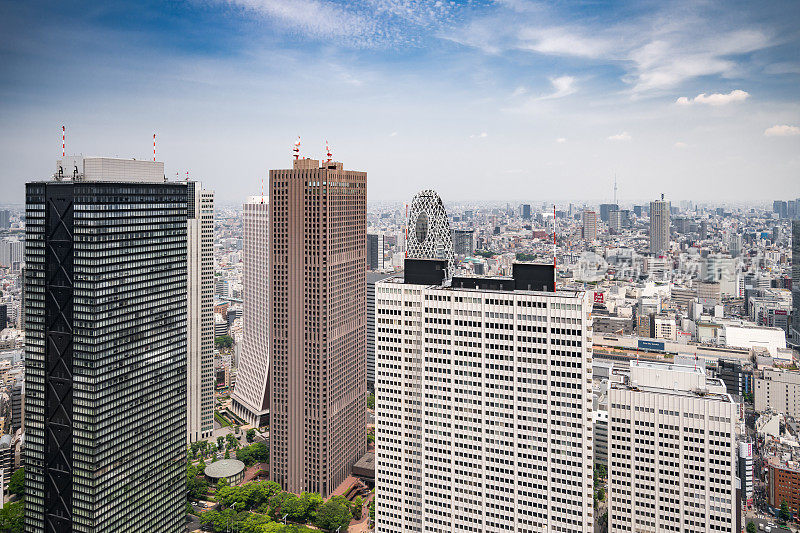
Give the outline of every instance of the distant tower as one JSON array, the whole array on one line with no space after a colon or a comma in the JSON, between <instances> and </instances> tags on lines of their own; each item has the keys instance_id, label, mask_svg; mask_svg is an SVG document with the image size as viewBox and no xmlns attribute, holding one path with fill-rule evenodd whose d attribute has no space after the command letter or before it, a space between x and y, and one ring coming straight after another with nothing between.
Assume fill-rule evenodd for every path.
<instances>
[{"instance_id":1,"label":"distant tower","mask_svg":"<svg viewBox=\"0 0 800 533\"><path fill-rule=\"evenodd\" d=\"M671 206L670 202L664 200L664 195L662 194L660 199L650 203L650 252L657 255L663 253L669 248L670 238L670 212Z\"/></svg>"},{"instance_id":2,"label":"distant tower","mask_svg":"<svg viewBox=\"0 0 800 533\"><path fill-rule=\"evenodd\" d=\"M582 226L584 240L589 241L594 241L597 237L597 213L594 211L584 211L583 214L583 228Z\"/></svg>"},{"instance_id":3,"label":"distant tower","mask_svg":"<svg viewBox=\"0 0 800 533\"><path fill-rule=\"evenodd\" d=\"M454 269L454 253L452 237L449 221L443 202L437 193L432 190L422 190L413 199L408 219L408 228L407 257L412 258L443 259L448 261L447 278L452 277Z\"/></svg>"}]
</instances>

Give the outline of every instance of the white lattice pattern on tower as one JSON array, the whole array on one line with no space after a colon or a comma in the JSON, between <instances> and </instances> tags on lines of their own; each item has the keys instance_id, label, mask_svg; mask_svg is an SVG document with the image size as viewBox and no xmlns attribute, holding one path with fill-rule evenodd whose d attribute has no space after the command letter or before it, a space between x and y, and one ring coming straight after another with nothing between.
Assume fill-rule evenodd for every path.
<instances>
[{"instance_id":1,"label":"white lattice pattern on tower","mask_svg":"<svg viewBox=\"0 0 800 533\"><path fill-rule=\"evenodd\" d=\"M414 197L408 219L407 252L408 258L443 259L448 261L447 277L451 279L454 269L454 253L451 230L447 214L442 201L438 194L432 190L423 190Z\"/></svg>"}]
</instances>

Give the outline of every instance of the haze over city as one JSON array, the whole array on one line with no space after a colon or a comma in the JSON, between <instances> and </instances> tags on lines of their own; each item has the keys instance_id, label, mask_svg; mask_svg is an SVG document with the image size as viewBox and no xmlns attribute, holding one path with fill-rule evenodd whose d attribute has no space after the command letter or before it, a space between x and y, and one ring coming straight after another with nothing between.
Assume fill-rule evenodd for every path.
<instances>
[{"instance_id":1,"label":"haze over city","mask_svg":"<svg viewBox=\"0 0 800 533\"><path fill-rule=\"evenodd\" d=\"M619 202L651 198L662 192L675 200L766 201L780 189L789 197L800 194L800 108L796 94L800 75L798 19L800 8L796 2L592 2L552 4L520 0L448 2L439 1L206 0L169 3L3 2L0 24L0 110L1 202L22 203L24 181L49 176L61 148L61 125L67 125L67 152L149 159L153 132L158 134L158 159L165 161L165 175L203 179L224 205L258 192L267 168L287 168L295 136L302 135L302 155L320 159L329 140L336 159L370 171L369 201L407 201L414 192L432 183L446 201L536 199L611 201L613 175L618 175Z\"/></svg>"}]
</instances>

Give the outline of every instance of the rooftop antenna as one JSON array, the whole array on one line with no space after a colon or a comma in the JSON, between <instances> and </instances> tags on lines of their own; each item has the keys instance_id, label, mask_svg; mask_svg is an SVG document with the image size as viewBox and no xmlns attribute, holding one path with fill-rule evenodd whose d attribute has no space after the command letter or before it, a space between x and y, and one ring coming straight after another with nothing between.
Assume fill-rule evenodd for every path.
<instances>
[{"instance_id":1,"label":"rooftop antenna","mask_svg":"<svg viewBox=\"0 0 800 533\"><path fill-rule=\"evenodd\" d=\"M65 159L65 127L66 126L62 125L62 160Z\"/></svg>"},{"instance_id":2,"label":"rooftop antenna","mask_svg":"<svg viewBox=\"0 0 800 533\"><path fill-rule=\"evenodd\" d=\"M325 162L331 162L332 154L329 145L328 141L326 139L326 149L327 161Z\"/></svg>"},{"instance_id":3,"label":"rooftop antenna","mask_svg":"<svg viewBox=\"0 0 800 533\"><path fill-rule=\"evenodd\" d=\"M189 172L187 169L186 174L186 181L188 184L189 178Z\"/></svg>"},{"instance_id":4,"label":"rooftop antenna","mask_svg":"<svg viewBox=\"0 0 800 533\"><path fill-rule=\"evenodd\" d=\"M296 141L294 144L293 153L294 151L294 159L297 160L299 159L300 149L300 144L301 144L300 140L300 136L298 136Z\"/></svg>"},{"instance_id":5,"label":"rooftop antenna","mask_svg":"<svg viewBox=\"0 0 800 533\"><path fill-rule=\"evenodd\" d=\"M262 174L261 181L261 204L264 204L264 178Z\"/></svg>"},{"instance_id":6,"label":"rooftop antenna","mask_svg":"<svg viewBox=\"0 0 800 533\"><path fill-rule=\"evenodd\" d=\"M556 207L554 203L553 208L553 254L554 276L554 293L556 290L557 269L556 252L557 247L556 240Z\"/></svg>"},{"instance_id":7,"label":"rooftop antenna","mask_svg":"<svg viewBox=\"0 0 800 533\"><path fill-rule=\"evenodd\" d=\"M154 132L153 137L153 160L155 163L156 159L156 135Z\"/></svg>"}]
</instances>

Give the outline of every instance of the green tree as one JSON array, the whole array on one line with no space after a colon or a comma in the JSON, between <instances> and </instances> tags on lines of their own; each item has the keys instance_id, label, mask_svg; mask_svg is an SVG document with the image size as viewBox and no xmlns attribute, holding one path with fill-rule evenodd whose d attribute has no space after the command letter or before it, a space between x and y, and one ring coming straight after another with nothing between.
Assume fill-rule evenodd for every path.
<instances>
[{"instance_id":1,"label":"green tree","mask_svg":"<svg viewBox=\"0 0 800 533\"><path fill-rule=\"evenodd\" d=\"M0 511L0 531L7 533L22 533L24 529L24 501L20 500L12 503L6 504Z\"/></svg>"},{"instance_id":2,"label":"green tree","mask_svg":"<svg viewBox=\"0 0 800 533\"><path fill-rule=\"evenodd\" d=\"M352 502L351 511L352 517L357 520L360 520L362 516L363 506L363 499L361 496L357 496Z\"/></svg>"},{"instance_id":3,"label":"green tree","mask_svg":"<svg viewBox=\"0 0 800 533\"><path fill-rule=\"evenodd\" d=\"M304 519L304 521L308 521L313 522L316 518L319 509L322 505L324 501L320 495L316 493L303 492L300 497L305 502L306 512Z\"/></svg>"},{"instance_id":4,"label":"green tree","mask_svg":"<svg viewBox=\"0 0 800 533\"><path fill-rule=\"evenodd\" d=\"M233 345L233 338L228 335L223 335L215 338L215 348L219 350L226 349L230 349Z\"/></svg>"},{"instance_id":5,"label":"green tree","mask_svg":"<svg viewBox=\"0 0 800 533\"><path fill-rule=\"evenodd\" d=\"M231 458L230 454L230 450L228 449L226 449L224 455L224 459L229 459Z\"/></svg>"},{"instance_id":6,"label":"green tree","mask_svg":"<svg viewBox=\"0 0 800 533\"><path fill-rule=\"evenodd\" d=\"M751 521L752 522L748 522L746 529L746 533L757 533L757 528L755 523Z\"/></svg>"},{"instance_id":7,"label":"green tree","mask_svg":"<svg viewBox=\"0 0 800 533\"><path fill-rule=\"evenodd\" d=\"M597 492L597 499L600 501L604 501L605 499L605 489L602 487L600 487Z\"/></svg>"},{"instance_id":8,"label":"green tree","mask_svg":"<svg viewBox=\"0 0 800 533\"><path fill-rule=\"evenodd\" d=\"M223 448L225 440L224 437L220 436L218 437L217 438L217 447L220 452Z\"/></svg>"},{"instance_id":9,"label":"green tree","mask_svg":"<svg viewBox=\"0 0 800 533\"><path fill-rule=\"evenodd\" d=\"M780 507L779 518L784 521L787 522L790 520L792 515L787 502L783 500Z\"/></svg>"},{"instance_id":10,"label":"green tree","mask_svg":"<svg viewBox=\"0 0 800 533\"><path fill-rule=\"evenodd\" d=\"M240 445L238 441L234 435L230 433L226 435L227 447L229 449L235 449L239 447Z\"/></svg>"},{"instance_id":11,"label":"green tree","mask_svg":"<svg viewBox=\"0 0 800 533\"><path fill-rule=\"evenodd\" d=\"M369 514L370 520L374 522L375 518L375 499L373 498L370 503L369 510Z\"/></svg>"},{"instance_id":12,"label":"green tree","mask_svg":"<svg viewBox=\"0 0 800 533\"><path fill-rule=\"evenodd\" d=\"M256 433L255 429L252 428L247 430L246 435L246 439L248 443L252 443L255 439Z\"/></svg>"},{"instance_id":13,"label":"green tree","mask_svg":"<svg viewBox=\"0 0 800 533\"><path fill-rule=\"evenodd\" d=\"M369 394L367 398L367 406L370 410L375 408L375 394Z\"/></svg>"},{"instance_id":14,"label":"green tree","mask_svg":"<svg viewBox=\"0 0 800 533\"><path fill-rule=\"evenodd\" d=\"M24 497L24 467L16 470L11 476L9 481L8 490L11 494L14 494L20 497Z\"/></svg>"},{"instance_id":15,"label":"green tree","mask_svg":"<svg viewBox=\"0 0 800 533\"><path fill-rule=\"evenodd\" d=\"M343 496L334 496L326 502L321 505L316 515L315 525L321 529L329 531L335 531L338 527L346 530L352 518L349 502Z\"/></svg>"}]
</instances>

